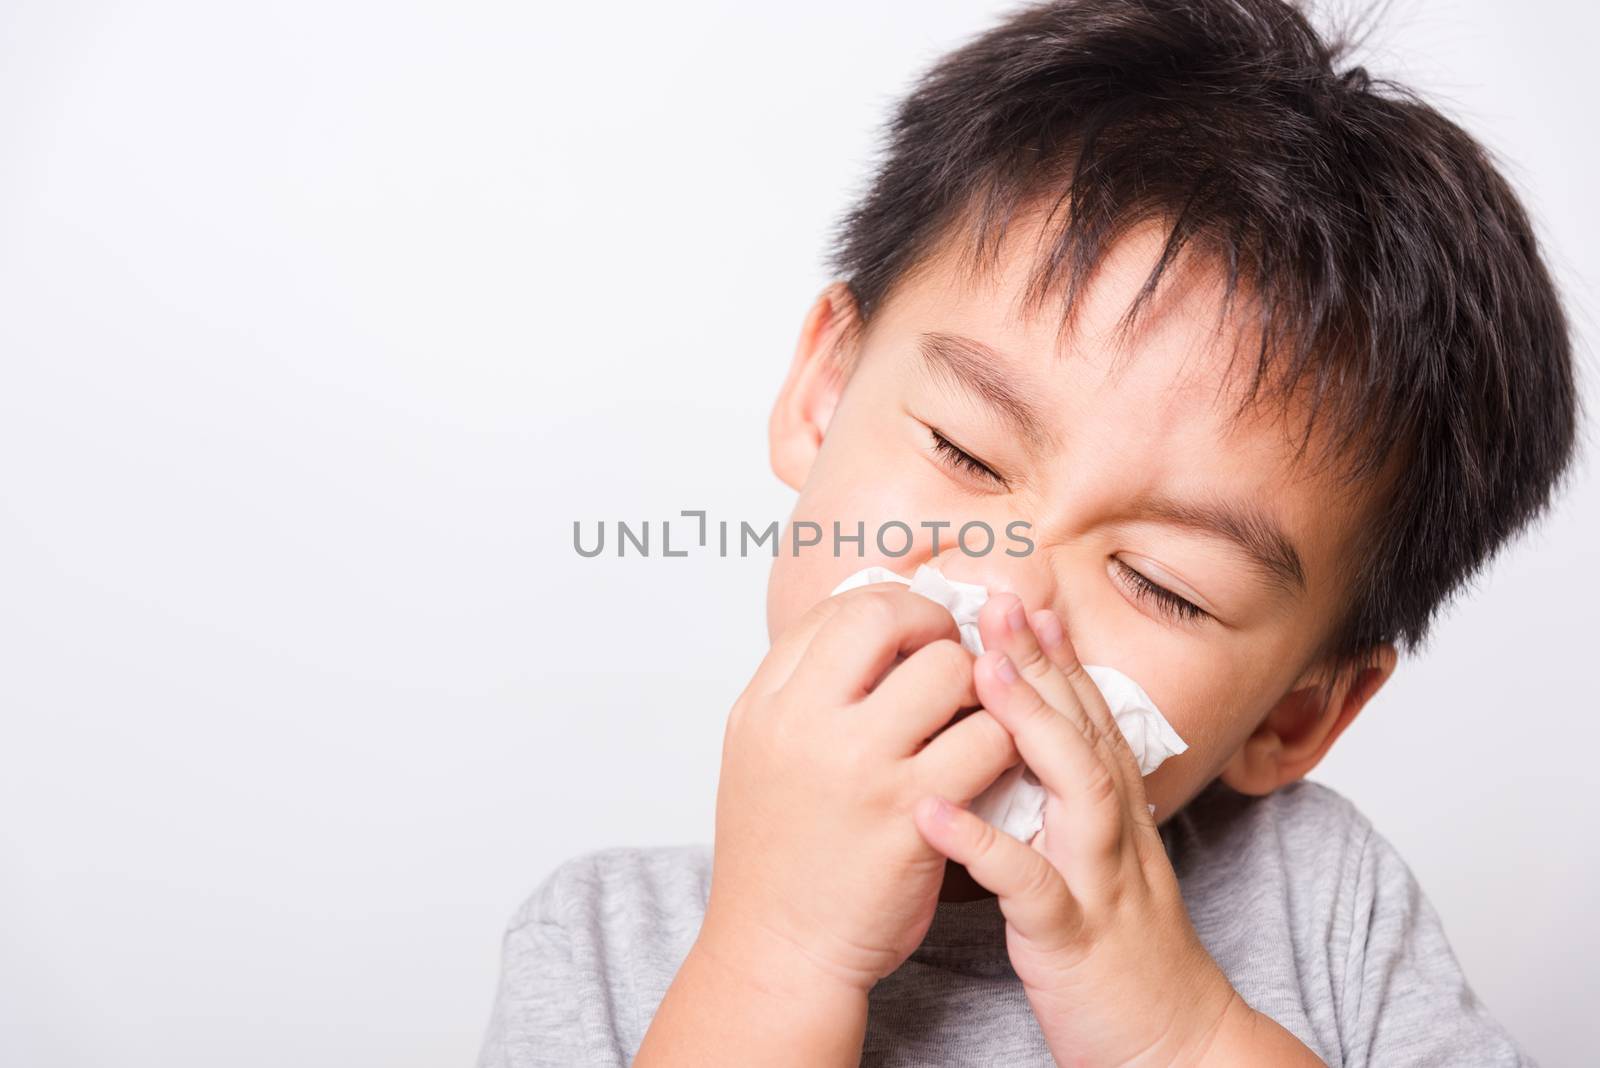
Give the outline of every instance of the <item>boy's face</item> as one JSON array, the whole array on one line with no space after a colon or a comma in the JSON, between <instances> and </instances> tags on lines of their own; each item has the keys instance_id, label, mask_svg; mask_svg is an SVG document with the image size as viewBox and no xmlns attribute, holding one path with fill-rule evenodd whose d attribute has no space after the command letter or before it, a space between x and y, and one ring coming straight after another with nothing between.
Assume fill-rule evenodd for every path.
<instances>
[{"instance_id":1,"label":"boy's face","mask_svg":"<svg viewBox=\"0 0 1600 1068\"><path fill-rule=\"evenodd\" d=\"M822 544L795 554L785 545L770 571L768 633L775 637L851 573L875 563L907 575L932 558L934 532L921 524L943 521L937 565L949 578L1016 593L1030 611L1047 606L1057 611L1082 662L1113 666L1140 682L1191 748L1146 780L1159 819L1170 815L1220 773L1235 789L1262 794L1309 771L1393 668L1394 649L1384 646L1370 669L1345 688L1313 687L1311 658L1347 592L1339 570L1366 514L1365 505L1292 464L1301 424L1284 412L1255 410L1231 426L1228 418L1254 364L1254 347L1244 348L1222 389L1239 314L1213 338L1222 278L1184 261L1170 269L1125 353L1112 352L1109 332L1158 256L1162 233L1147 226L1113 247L1083 296L1074 330L1058 348L1054 309L1034 320L1015 314L1037 230L1018 225L991 275L963 284L945 254L931 259L884 302L855 351L848 378L829 362L828 351L851 309L843 286L830 286L813 306L771 421L773 468L800 493L791 521L813 521L825 532ZM1209 510L1235 512L1234 533L1253 532L1272 565L1196 518ZM954 545L955 531L970 521L982 521L997 534L992 552L970 556ZM881 553L874 532L897 521L916 533L911 552L896 558ZM1143 588L1139 575L1205 611L1169 606ZM848 535L865 524L865 544L831 551L834 522ZM1034 548L1024 557L1005 531L1019 520ZM890 526L887 548L899 549L904 534ZM984 549L976 528L969 547Z\"/></svg>"}]
</instances>

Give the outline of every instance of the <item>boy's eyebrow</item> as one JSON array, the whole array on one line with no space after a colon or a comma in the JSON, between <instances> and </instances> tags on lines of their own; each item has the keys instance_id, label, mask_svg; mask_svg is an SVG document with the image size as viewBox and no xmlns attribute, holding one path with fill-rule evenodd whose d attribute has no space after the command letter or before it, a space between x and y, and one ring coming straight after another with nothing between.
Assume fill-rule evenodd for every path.
<instances>
[{"instance_id":1,"label":"boy's eyebrow","mask_svg":"<svg viewBox=\"0 0 1600 1068\"><path fill-rule=\"evenodd\" d=\"M1158 494L1146 494L1136 499L1130 510L1131 514L1215 533L1232 541L1248 555L1269 581L1290 592L1305 592L1307 585L1302 559L1295 546L1275 521L1259 507L1212 497L1195 500L1178 499Z\"/></svg>"},{"instance_id":2,"label":"boy's eyebrow","mask_svg":"<svg viewBox=\"0 0 1600 1068\"><path fill-rule=\"evenodd\" d=\"M1014 425L1030 446L1046 445L1054 440L1039 411L1012 383L1008 375L1000 369L1010 362L997 351L982 342L964 336L939 332L925 332L918 335L917 343L925 364L932 372L978 395Z\"/></svg>"}]
</instances>

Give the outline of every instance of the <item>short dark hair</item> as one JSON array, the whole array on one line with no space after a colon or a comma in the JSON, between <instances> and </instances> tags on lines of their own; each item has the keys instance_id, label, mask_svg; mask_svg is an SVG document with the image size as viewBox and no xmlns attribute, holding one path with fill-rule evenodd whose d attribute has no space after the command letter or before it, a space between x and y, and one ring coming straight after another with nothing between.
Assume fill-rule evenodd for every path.
<instances>
[{"instance_id":1,"label":"short dark hair","mask_svg":"<svg viewBox=\"0 0 1600 1068\"><path fill-rule=\"evenodd\" d=\"M1358 669L1381 642L1419 648L1437 611L1509 538L1543 511L1569 468L1580 413L1566 317L1523 207L1484 147L1411 90L1356 67L1334 69L1355 45L1344 32L1324 42L1301 9L1279 0L1071 0L1025 6L937 62L893 111L882 156L864 192L838 223L828 265L847 285L857 313L848 337L861 334L896 285L955 233L965 234L969 268L981 266L1014 215L1043 198L1067 206L1048 252L1030 277L1028 300L1034 309L1066 279L1064 326L1081 286L1112 242L1136 222L1159 221L1168 227L1166 248L1121 322L1127 330L1177 253L1190 241L1227 266L1226 313L1242 280L1254 298L1262 335L1248 404L1266 383L1286 405L1306 372L1315 372L1303 451L1325 401L1336 431L1326 452L1347 487L1371 489L1372 521L1346 567L1347 599L1318 652L1332 675Z\"/></svg>"}]
</instances>

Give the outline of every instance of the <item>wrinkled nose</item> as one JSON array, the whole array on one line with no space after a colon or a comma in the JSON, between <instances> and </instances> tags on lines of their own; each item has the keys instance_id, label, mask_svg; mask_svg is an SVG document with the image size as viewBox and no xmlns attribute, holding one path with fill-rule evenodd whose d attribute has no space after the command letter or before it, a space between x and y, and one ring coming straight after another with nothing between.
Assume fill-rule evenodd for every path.
<instances>
[{"instance_id":1,"label":"wrinkled nose","mask_svg":"<svg viewBox=\"0 0 1600 1068\"><path fill-rule=\"evenodd\" d=\"M1002 552L973 556L958 551L951 553L942 553L926 562L939 570L951 581L977 584L986 587L991 597L1004 591L1016 594L1029 612L1052 606L1056 593L1056 581L1042 556L1033 553L1023 557L1009 557Z\"/></svg>"}]
</instances>

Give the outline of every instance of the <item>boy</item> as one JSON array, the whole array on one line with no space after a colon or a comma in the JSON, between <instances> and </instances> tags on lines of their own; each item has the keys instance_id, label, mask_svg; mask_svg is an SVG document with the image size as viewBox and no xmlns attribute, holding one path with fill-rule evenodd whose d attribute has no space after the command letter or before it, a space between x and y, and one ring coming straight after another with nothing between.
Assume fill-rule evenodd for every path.
<instances>
[{"instance_id":1,"label":"boy","mask_svg":"<svg viewBox=\"0 0 1600 1068\"><path fill-rule=\"evenodd\" d=\"M1416 647L1439 605L1544 507L1569 465L1578 413L1566 321L1520 204L1478 146L1459 128L1393 84L1381 93L1280 0L1086 0L1029 7L939 62L896 112L882 169L838 233L833 284L812 305L769 425L773 470L800 493L791 521L867 536L842 552L779 552L767 591L771 649L728 716L713 848L600 851L562 865L513 920L482 1064L1272 1064L1527 1064L1471 993L1432 911L1398 855L1346 801L1303 780L1394 670L1398 646ZM1189 747L1144 779L1082 664L1113 664L1140 682ZM876 563L902 574L930 561L952 580L986 585L979 658L964 650L943 607L887 582L828 596L846 575ZM998 832L961 807L1021 760L1046 789L1044 830L1028 844ZM1025 531L1030 551L971 553L951 542L966 523ZM915 533L905 553L872 535L899 522Z\"/></svg>"}]
</instances>

